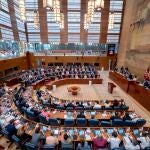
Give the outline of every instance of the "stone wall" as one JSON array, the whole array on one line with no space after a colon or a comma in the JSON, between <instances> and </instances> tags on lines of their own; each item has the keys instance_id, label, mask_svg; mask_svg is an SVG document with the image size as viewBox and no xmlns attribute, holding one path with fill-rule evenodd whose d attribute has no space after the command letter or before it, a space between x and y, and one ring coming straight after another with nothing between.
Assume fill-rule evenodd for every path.
<instances>
[{"instance_id":1,"label":"stone wall","mask_svg":"<svg viewBox=\"0 0 150 150\"><path fill-rule=\"evenodd\" d=\"M124 17L122 33L118 57L118 66L128 66L129 70L133 73L137 75L140 80L144 79L143 78L143 75L145 71L150 65L150 1L148 0L126 0L125 14Z\"/></svg>"}]
</instances>

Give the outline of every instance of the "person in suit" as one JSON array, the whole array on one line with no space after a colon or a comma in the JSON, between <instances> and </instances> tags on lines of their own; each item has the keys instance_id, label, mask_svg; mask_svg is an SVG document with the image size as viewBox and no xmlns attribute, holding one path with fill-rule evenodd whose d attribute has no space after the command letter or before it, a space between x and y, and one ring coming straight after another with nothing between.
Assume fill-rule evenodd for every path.
<instances>
[{"instance_id":1,"label":"person in suit","mask_svg":"<svg viewBox=\"0 0 150 150\"><path fill-rule=\"evenodd\" d=\"M77 118L85 118L85 116L83 112L81 111L77 116Z\"/></svg>"},{"instance_id":2,"label":"person in suit","mask_svg":"<svg viewBox=\"0 0 150 150\"><path fill-rule=\"evenodd\" d=\"M17 130L15 126L15 120L13 118L12 121L11 119L9 123L5 128L7 132L8 132L10 137L13 135L16 135L17 134Z\"/></svg>"},{"instance_id":3,"label":"person in suit","mask_svg":"<svg viewBox=\"0 0 150 150\"><path fill-rule=\"evenodd\" d=\"M129 112L125 112L125 114L123 118L123 121L128 120L132 120L130 116L129 117Z\"/></svg>"}]
</instances>

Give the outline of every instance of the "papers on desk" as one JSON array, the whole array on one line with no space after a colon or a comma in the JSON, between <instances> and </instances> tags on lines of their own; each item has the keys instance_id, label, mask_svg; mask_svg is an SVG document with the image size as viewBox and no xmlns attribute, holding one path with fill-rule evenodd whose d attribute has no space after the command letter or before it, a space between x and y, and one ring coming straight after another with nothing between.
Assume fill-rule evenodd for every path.
<instances>
[{"instance_id":1,"label":"papers on desk","mask_svg":"<svg viewBox=\"0 0 150 150\"><path fill-rule=\"evenodd\" d=\"M57 129L55 130L54 131L54 135L58 135L59 134L59 130Z\"/></svg>"}]
</instances>

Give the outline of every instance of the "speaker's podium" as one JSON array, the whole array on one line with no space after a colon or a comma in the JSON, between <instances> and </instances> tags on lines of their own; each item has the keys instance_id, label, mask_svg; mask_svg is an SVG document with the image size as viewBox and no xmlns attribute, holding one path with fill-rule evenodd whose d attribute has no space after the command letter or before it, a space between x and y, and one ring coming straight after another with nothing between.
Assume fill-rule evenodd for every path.
<instances>
[{"instance_id":1,"label":"speaker's podium","mask_svg":"<svg viewBox=\"0 0 150 150\"><path fill-rule=\"evenodd\" d=\"M108 92L112 94L113 90L116 86L114 83L108 82Z\"/></svg>"}]
</instances>

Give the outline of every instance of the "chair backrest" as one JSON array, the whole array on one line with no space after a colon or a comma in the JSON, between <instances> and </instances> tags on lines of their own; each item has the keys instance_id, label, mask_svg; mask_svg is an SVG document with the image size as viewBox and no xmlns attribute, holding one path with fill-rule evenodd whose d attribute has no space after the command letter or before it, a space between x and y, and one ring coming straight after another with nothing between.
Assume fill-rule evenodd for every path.
<instances>
[{"instance_id":1,"label":"chair backrest","mask_svg":"<svg viewBox=\"0 0 150 150\"><path fill-rule=\"evenodd\" d=\"M75 108L71 107L67 107L66 110L73 110Z\"/></svg>"},{"instance_id":2,"label":"chair backrest","mask_svg":"<svg viewBox=\"0 0 150 150\"><path fill-rule=\"evenodd\" d=\"M39 118L40 122L44 124L48 124L47 119L46 121L46 117L41 114L39 114Z\"/></svg>"},{"instance_id":3,"label":"chair backrest","mask_svg":"<svg viewBox=\"0 0 150 150\"><path fill-rule=\"evenodd\" d=\"M84 110L84 108L82 107L77 107L74 109L79 110Z\"/></svg>"},{"instance_id":4,"label":"chair backrest","mask_svg":"<svg viewBox=\"0 0 150 150\"><path fill-rule=\"evenodd\" d=\"M8 131L5 129L4 128L1 132L6 138L11 139L11 136L10 136Z\"/></svg>"},{"instance_id":5,"label":"chair backrest","mask_svg":"<svg viewBox=\"0 0 150 150\"><path fill-rule=\"evenodd\" d=\"M62 150L73 150L73 146L71 145L64 145L66 146L62 146L61 149Z\"/></svg>"},{"instance_id":6,"label":"chair backrest","mask_svg":"<svg viewBox=\"0 0 150 150\"><path fill-rule=\"evenodd\" d=\"M94 126L98 127L99 125L99 120L95 119L90 119L89 122L89 126Z\"/></svg>"},{"instance_id":7,"label":"chair backrest","mask_svg":"<svg viewBox=\"0 0 150 150\"><path fill-rule=\"evenodd\" d=\"M36 145L29 142L26 142L25 145L24 145L26 150L37 150L38 149Z\"/></svg>"},{"instance_id":8,"label":"chair backrest","mask_svg":"<svg viewBox=\"0 0 150 150\"><path fill-rule=\"evenodd\" d=\"M88 110L93 110L93 107L91 106L87 106L83 109Z\"/></svg>"},{"instance_id":9,"label":"chair backrest","mask_svg":"<svg viewBox=\"0 0 150 150\"><path fill-rule=\"evenodd\" d=\"M76 125L79 126L86 126L87 124L87 120L84 118L77 118L76 121Z\"/></svg>"},{"instance_id":10,"label":"chair backrest","mask_svg":"<svg viewBox=\"0 0 150 150\"><path fill-rule=\"evenodd\" d=\"M136 124L137 123L131 120L125 120L124 122L124 126L135 126Z\"/></svg>"},{"instance_id":11,"label":"chair backrest","mask_svg":"<svg viewBox=\"0 0 150 150\"><path fill-rule=\"evenodd\" d=\"M124 125L124 121L121 119L113 119L112 121L112 125L115 126L123 126Z\"/></svg>"},{"instance_id":12,"label":"chair backrest","mask_svg":"<svg viewBox=\"0 0 150 150\"><path fill-rule=\"evenodd\" d=\"M64 121L64 125L67 126L74 126L74 119L65 119Z\"/></svg>"},{"instance_id":13,"label":"chair backrest","mask_svg":"<svg viewBox=\"0 0 150 150\"><path fill-rule=\"evenodd\" d=\"M49 118L48 123L50 125L55 126L59 126L58 120L55 118Z\"/></svg>"},{"instance_id":14,"label":"chair backrest","mask_svg":"<svg viewBox=\"0 0 150 150\"><path fill-rule=\"evenodd\" d=\"M43 150L55 150L56 148L56 146L54 145L46 144L43 146Z\"/></svg>"},{"instance_id":15,"label":"chair backrest","mask_svg":"<svg viewBox=\"0 0 150 150\"><path fill-rule=\"evenodd\" d=\"M12 139L14 142L19 144L20 140L21 141L17 136L13 135L12 138Z\"/></svg>"},{"instance_id":16,"label":"chair backrest","mask_svg":"<svg viewBox=\"0 0 150 150\"><path fill-rule=\"evenodd\" d=\"M111 122L109 121L101 121L101 126L106 127L104 126L109 127L111 126Z\"/></svg>"},{"instance_id":17,"label":"chair backrest","mask_svg":"<svg viewBox=\"0 0 150 150\"><path fill-rule=\"evenodd\" d=\"M28 118L35 117L34 112L33 112L29 110L27 110L27 116Z\"/></svg>"},{"instance_id":18,"label":"chair backrest","mask_svg":"<svg viewBox=\"0 0 150 150\"><path fill-rule=\"evenodd\" d=\"M141 118L136 121L136 125L140 125L140 126L145 124L146 122L146 120Z\"/></svg>"}]
</instances>

